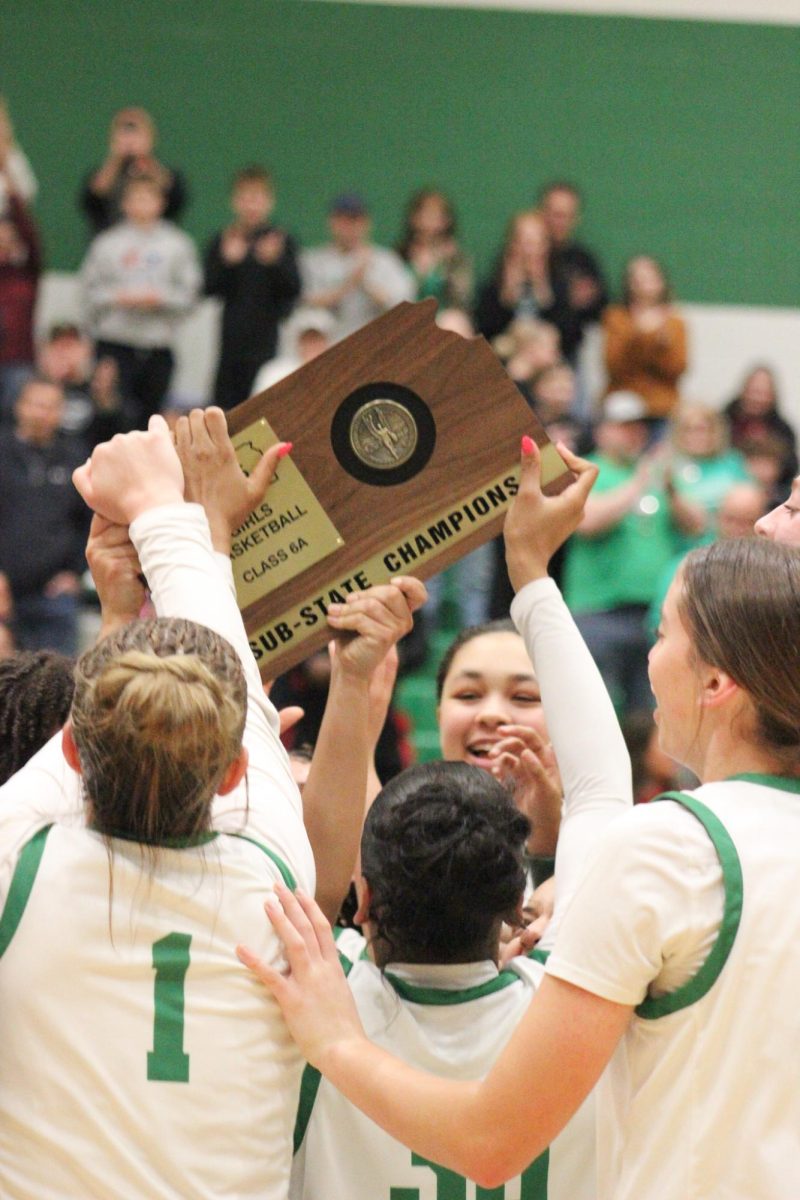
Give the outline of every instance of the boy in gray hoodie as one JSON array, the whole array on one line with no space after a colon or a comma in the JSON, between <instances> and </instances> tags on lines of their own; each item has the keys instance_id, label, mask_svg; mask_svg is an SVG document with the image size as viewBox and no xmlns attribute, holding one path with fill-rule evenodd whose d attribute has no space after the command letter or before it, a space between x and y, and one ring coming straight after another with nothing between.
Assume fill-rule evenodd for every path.
<instances>
[{"instance_id":1,"label":"boy in gray hoodie","mask_svg":"<svg viewBox=\"0 0 800 1200\"><path fill-rule=\"evenodd\" d=\"M125 220L93 239L81 271L82 287L89 331L95 340L98 357L111 356L117 363L122 397L137 427L145 427L150 416L159 410L170 383L174 362L172 346L177 323L196 303L201 283L201 272L194 244L190 237L170 222L163 220L164 197L159 181L146 175L128 180L121 199Z\"/></svg>"}]
</instances>

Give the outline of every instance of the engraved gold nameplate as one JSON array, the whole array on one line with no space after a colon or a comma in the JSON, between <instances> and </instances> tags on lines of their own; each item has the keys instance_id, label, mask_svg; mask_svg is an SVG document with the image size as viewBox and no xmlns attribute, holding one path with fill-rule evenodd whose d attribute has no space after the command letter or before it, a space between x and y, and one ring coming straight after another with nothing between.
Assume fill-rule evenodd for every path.
<instances>
[{"instance_id":1,"label":"engraved gold nameplate","mask_svg":"<svg viewBox=\"0 0 800 1200\"><path fill-rule=\"evenodd\" d=\"M267 590L272 590L289 581L343 546L344 542L299 470L289 455L282 460L264 501L233 535L231 555L238 602L243 610ZM233 441L242 470L249 473L265 449L280 440L265 419L261 418L243 430Z\"/></svg>"}]
</instances>

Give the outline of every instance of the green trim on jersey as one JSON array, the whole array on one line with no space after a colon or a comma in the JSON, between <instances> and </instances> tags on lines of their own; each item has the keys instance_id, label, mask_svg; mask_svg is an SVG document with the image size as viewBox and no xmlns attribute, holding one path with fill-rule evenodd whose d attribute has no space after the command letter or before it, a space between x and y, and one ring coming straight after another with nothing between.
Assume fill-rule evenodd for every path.
<instances>
[{"instance_id":1,"label":"green trim on jersey","mask_svg":"<svg viewBox=\"0 0 800 1200\"><path fill-rule=\"evenodd\" d=\"M446 1006L464 1004L504 989L519 981L520 977L514 971L502 970L496 976L480 984L464 989L447 989L412 984L386 971L384 976L396 993L402 998L412 1003L431 1006Z\"/></svg>"},{"instance_id":2,"label":"green trim on jersey","mask_svg":"<svg viewBox=\"0 0 800 1200\"><path fill-rule=\"evenodd\" d=\"M531 855L526 857L535 888L539 886L553 876L555 872L555 860L554 856Z\"/></svg>"},{"instance_id":3,"label":"green trim on jersey","mask_svg":"<svg viewBox=\"0 0 800 1200\"><path fill-rule=\"evenodd\" d=\"M337 945L337 952L341 960L350 962L352 967L354 960L352 960L338 949L338 943L345 932L359 932L351 927L333 925L332 929L334 940ZM358 961L370 961L369 946L365 944L358 957Z\"/></svg>"},{"instance_id":4,"label":"green trim on jersey","mask_svg":"<svg viewBox=\"0 0 800 1200\"><path fill-rule=\"evenodd\" d=\"M449 989L411 984L387 971L383 974L398 995L412 1003L431 1006L444 1006L464 1004L502 990L522 980L520 976L508 967L498 972L497 976L477 985L464 989ZM535 948L523 955L544 965L551 952Z\"/></svg>"},{"instance_id":5,"label":"green trim on jersey","mask_svg":"<svg viewBox=\"0 0 800 1200\"><path fill-rule=\"evenodd\" d=\"M704 827L718 856L722 869L725 898L721 925L711 952L696 974L673 992L657 997L648 997L634 1009L638 1016L645 1019L656 1019L673 1013L694 1004L705 996L717 980L730 954L740 924L743 895L743 880L740 860L735 845L720 819L705 805L694 797L678 792L666 792L653 801L672 800L680 804L695 816Z\"/></svg>"},{"instance_id":6,"label":"green trim on jersey","mask_svg":"<svg viewBox=\"0 0 800 1200\"><path fill-rule=\"evenodd\" d=\"M87 828L92 831L115 840L119 840L144 845L161 847L169 849L182 849L205 845L217 839L220 835L219 831L205 831L183 837L166 837L156 840L146 840L123 831L113 830L108 834L93 823L89 823Z\"/></svg>"},{"instance_id":7,"label":"green trim on jersey","mask_svg":"<svg viewBox=\"0 0 800 1200\"><path fill-rule=\"evenodd\" d=\"M152 845L170 849L180 849L191 848L208 844L221 836L224 831L206 831L188 837L164 838L157 841L149 842L122 832L114 831L109 835L115 839L146 845ZM226 836L234 837L251 843L263 852L276 866L285 884L290 890L295 891L298 886L290 869L276 853L259 841L245 834L227 833ZM96 832L103 833L92 824L87 827Z\"/></svg>"},{"instance_id":8,"label":"green trim on jersey","mask_svg":"<svg viewBox=\"0 0 800 1200\"><path fill-rule=\"evenodd\" d=\"M785 777L767 774L753 773L743 773L730 777L728 781L740 781L749 782L787 792L800 793L800 778L794 777Z\"/></svg>"},{"instance_id":9,"label":"green trim on jersey","mask_svg":"<svg viewBox=\"0 0 800 1200\"><path fill-rule=\"evenodd\" d=\"M297 1154L303 1142L311 1117L321 1081L321 1072L307 1063L302 1076L296 1120L293 1138L293 1155ZM350 973L354 964L342 953L338 952L341 965L346 978Z\"/></svg>"},{"instance_id":10,"label":"green trim on jersey","mask_svg":"<svg viewBox=\"0 0 800 1200\"><path fill-rule=\"evenodd\" d=\"M23 847L16 864L0 921L0 956L5 953L16 931L24 913L39 867L47 838L52 827L51 823L37 832Z\"/></svg>"},{"instance_id":11,"label":"green trim on jersey","mask_svg":"<svg viewBox=\"0 0 800 1200\"><path fill-rule=\"evenodd\" d=\"M297 890L297 883L290 869L283 861L278 854L257 840L245 834L240 834L233 833L226 835L233 837L249 842L261 850L274 864L277 868L286 886L292 891Z\"/></svg>"}]
</instances>

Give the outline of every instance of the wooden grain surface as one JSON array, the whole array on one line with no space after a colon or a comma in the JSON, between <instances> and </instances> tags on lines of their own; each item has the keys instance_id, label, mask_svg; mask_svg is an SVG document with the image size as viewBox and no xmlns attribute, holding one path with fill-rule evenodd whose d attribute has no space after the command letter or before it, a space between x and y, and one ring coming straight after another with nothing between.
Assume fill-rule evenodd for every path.
<instances>
[{"instance_id":1,"label":"wooden grain surface","mask_svg":"<svg viewBox=\"0 0 800 1200\"><path fill-rule=\"evenodd\" d=\"M484 338L464 339L435 325L435 300L413 304L404 302L268 390L249 399L227 415L231 437L264 416L280 439L293 442L292 458L345 541L343 547L247 607L243 614L249 634L313 595L334 578L343 578L378 551L394 546L408 534L518 463L520 438L525 432L545 446L548 437ZM331 445L331 425L338 407L356 388L376 382L400 384L411 389L428 405L436 424L436 444L428 465L413 479L390 486L372 486L356 480L340 466ZM444 545L434 559L403 570L424 579L453 562L501 531L504 512L456 544ZM261 665L263 675L272 678L324 645L329 635L324 625ZM559 490L570 476L566 475L548 490Z\"/></svg>"}]
</instances>

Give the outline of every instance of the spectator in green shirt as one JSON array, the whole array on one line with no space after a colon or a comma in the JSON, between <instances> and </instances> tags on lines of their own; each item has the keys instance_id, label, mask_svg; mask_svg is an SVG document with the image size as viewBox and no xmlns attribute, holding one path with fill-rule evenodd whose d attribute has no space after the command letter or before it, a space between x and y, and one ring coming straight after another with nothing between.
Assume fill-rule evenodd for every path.
<instances>
[{"instance_id":1,"label":"spectator in green shirt","mask_svg":"<svg viewBox=\"0 0 800 1200\"><path fill-rule=\"evenodd\" d=\"M608 395L596 434L597 451L588 457L600 467L600 474L587 503L583 521L569 544L564 579L565 597L620 712L628 713L653 707L647 674L648 636L645 619L663 571L680 548L679 536L690 514L665 471L663 446L645 454L649 435L644 401L634 392L615 392Z\"/></svg>"}]
</instances>

